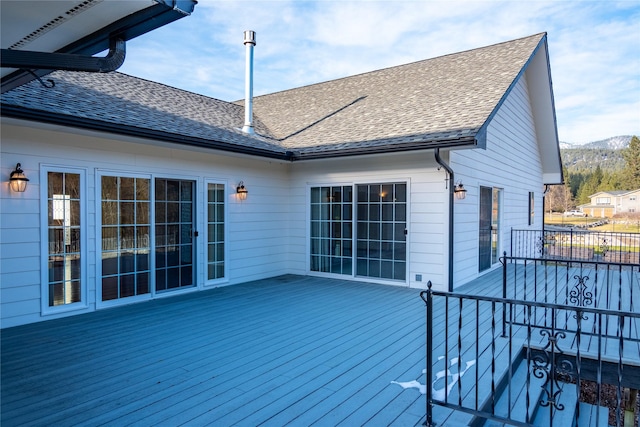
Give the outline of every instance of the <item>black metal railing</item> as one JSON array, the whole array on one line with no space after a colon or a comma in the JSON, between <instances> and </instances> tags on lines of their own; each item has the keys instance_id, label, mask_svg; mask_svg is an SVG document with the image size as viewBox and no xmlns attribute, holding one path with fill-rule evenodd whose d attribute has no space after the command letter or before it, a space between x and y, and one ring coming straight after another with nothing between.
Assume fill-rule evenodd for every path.
<instances>
[{"instance_id":1,"label":"black metal railing","mask_svg":"<svg viewBox=\"0 0 640 427\"><path fill-rule=\"evenodd\" d=\"M640 233L598 232L572 229L566 230L519 230L511 229L510 255L518 257L557 259L563 259L640 264Z\"/></svg>"},{"instance_id":2,"label":"black metal railing","mask_svg":"<svg viewBox=\"0 0 640 427\"><path fill-rule=\"evenodd\" d=\"M615 426L622 426L624 402L623 393L625 388L637 388L640 380L639 344L628 344L626 327L640 324L640 313L594 308L581 306L434 291L429 281L428 289L420 294L426 305L426 426L456 423L462 425L481 425L487 420L518 426L544 425L549 426L580 425L587 417L578 398L583 383L590 380L596 383L595 409L597 421L601 412L605 412L601 390L605 383L615 388ZM607 333L605 324L616 328L615 334ZM575 322L575 327L566 328L569 317ZM536 312L546 312L545 318L537 317ZM603 357L605 348L609 349L608 357ZM606 420L594 425L607 426ZM438 406L442 411L433 411Z\"/></svg>"},{"instance_id":3,"label":"black metal railing","mask_svg":"<svg viewBox=\"0 0 640 427\"><path fill-rule=\"evenodd\" d=\"M503 287L502 298L558 304L589 308L640 313L640 265L636 264L577 261L560 262L553 260L538 258L510 257L505 256L500 259L503 270ZM627 333L626 339L638 342L640 334L637 329L640 325L634 325L631 319L627 319L629 323L625 329ZM544 324L549 314L544 310L535 309L533 314L537 323ZM563 328L575 333L576 320L567 318ZM615 336L616 330L607 324L603 333L608 337ZM590 334L589 330L583 329L583 334ZM590 325L592 329L596 326Z\"/></svg>"}]
</instances>

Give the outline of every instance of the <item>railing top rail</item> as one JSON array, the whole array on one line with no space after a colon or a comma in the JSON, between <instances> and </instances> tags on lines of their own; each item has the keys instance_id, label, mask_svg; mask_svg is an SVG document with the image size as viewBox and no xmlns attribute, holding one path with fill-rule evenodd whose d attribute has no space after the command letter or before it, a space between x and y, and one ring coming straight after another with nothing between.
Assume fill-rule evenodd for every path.
<instances>
[{"instance_id":1,"label":"railing top rail","mask_svg":"<svg viewBox=\"0 0 640 427\"><path fill-rule=\"evenodd\" d=\"M640 318L640 313L636 313L627 311L613 310L568 305L545 302L529 301L498 297L485 296L443 291L437 291L429 289L421 292L420 297L426 303L426 299L429 292L433 296L471 300L478 301L492 302L500 304L505 304L525 306L547 308L571 311L578 311L588 313L594 313L604 315L622 317Z\"/></svg>"},{"instance_id":2,"label":"railing top rail","mask_svg":"<svg viewBox=\"0 0 640 427\"><path fill-rule=\"evenodd\" d=\"M592 264L638 268L640 267L637 263L625 263L596 260L587 260L564 258L550 258L540 257L512 256L504 255L499 258L499 260L504 266L505 262L509 260L517 261L534 261L542 263L563 264L569 263L576 264Z\"/></svg>"},{"instance_id":3,"label":"railing top rail","mask_svg":"<svg viewBox=\"0 0 640 427\"><path fill-rule=\"evenodd\" d=\"M630 232L602 231L598 230L590 230L579 227L569 227L565 229L547 229L543 230L539 229L535 230L527 229L518 229L512 228L510 232L521 232L536 233L540 233L544 231L545 234L549 234L558 233L558 234L565 233L577 232L582 233L605 234L616 235L628 235L640 237L640 233Z\"/></svg>"}]
</instances>

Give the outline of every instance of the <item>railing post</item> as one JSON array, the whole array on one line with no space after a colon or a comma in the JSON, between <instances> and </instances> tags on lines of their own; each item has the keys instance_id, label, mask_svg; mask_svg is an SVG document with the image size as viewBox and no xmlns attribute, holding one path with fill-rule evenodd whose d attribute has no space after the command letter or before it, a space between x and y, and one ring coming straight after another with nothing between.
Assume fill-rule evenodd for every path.
<instances>
[{"instance_id":1,"label":"railing post","mask_svg":"<svg viewBox=\"0 0 640 427\"><path fill-rule=\"evenodd\" d=\"M507 251L503 252L503 256L500 260L503 270L502 276L503 282L503 292L502 297L507 299L507 269L506 256L507 256L506 252ZM506 304L503 303L502 318L502 337L506 337Z\"/></svg>"},{"instance_id":2,"label":"railing post","mask_svg":"<svg viewBox=\"0 0 640 427\"><path fill-rule=\"evenodd\" d=\"M428 281L427 285L428 289L420 294L426 305L426 381L425 387L426 389L426 421L425 425L428 427L434 427L433 418L433 406L432 402L433 396L432 386L433 348L433 337L432 333L433 329L433 305L432 282Z\"/></svg>"},{"instance_id":3,"label":"railing post","mask_svg":"<svg viewBox=\"0 0 640 427\"><path fill-rule=\"evenodd\" d=\"M572 260L573 260L573 226L570 230L570 236L569 255L569 259Z\"/></svg>"},{"instance_id":4,"label":"railing post","mask_svg":"<svg viewBox=\"0 0 640 427\"><path fill-rule=\"evenodd\" d=\"M513 253L514 235L514 230L512 226L511 230L510 237L510 252L513 256L514 251ZM506 255L506 250L505 253Z\"/></svg>"}]
</instances>

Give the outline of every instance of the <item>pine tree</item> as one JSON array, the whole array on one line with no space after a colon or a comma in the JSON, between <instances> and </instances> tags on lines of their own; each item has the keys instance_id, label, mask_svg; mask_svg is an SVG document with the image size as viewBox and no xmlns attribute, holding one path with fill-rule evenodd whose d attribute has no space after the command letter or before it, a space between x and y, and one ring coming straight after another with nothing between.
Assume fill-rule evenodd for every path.
<instances>
[{"instance_id":1,"label":"pine tree","mask_svg":"<svg viewBox=\"0 0 640 427\"><path fill-rule=\"evenodd\" d=\"M624 149L622 153L626 163L623 173L623 178L625 187L624 190L634 190L640 188L640 140L637 136L633 136L628 147Z\"/></svg>"},{"instance_id":2,"label":"pine tree","mask_svg":"<svg viewBox=\"0 0 640 427\"><path fill-rule=\"evenodd\" d=\"M590 196L594 194L599 191L601 184L603 180L603 173L601 168L598 165L596 169L592 174L587 175L582 185L580 185L577 196L577 200L579 204L584 204L590 202Z\"/></svg>"}]
</instances>

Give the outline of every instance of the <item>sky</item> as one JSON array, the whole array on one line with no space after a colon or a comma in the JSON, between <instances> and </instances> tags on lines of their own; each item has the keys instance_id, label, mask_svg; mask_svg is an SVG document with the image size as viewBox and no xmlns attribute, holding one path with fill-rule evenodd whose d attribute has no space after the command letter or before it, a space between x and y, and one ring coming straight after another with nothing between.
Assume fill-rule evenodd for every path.
<instances>
[{"instance_id":1,"label":"sky","mask_svg":"<svg viewBox=\"0 0 640 427\"><path fill-rule=\"evenodd\" d=\"M254 96L270 93L503 42L543 32L547 32L559 141L580 144L622 135L640 135L640 0L604 1L537 0L519 1L377 1L373 0L345 1L241 1L199 0L193 14L128 42L126 59L121 72L226 101L244 99L245 48L243 44L243 30L256 30L256 46L254 52Z\"/></svg>"}]
</instances>

